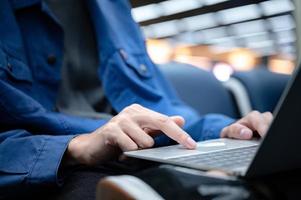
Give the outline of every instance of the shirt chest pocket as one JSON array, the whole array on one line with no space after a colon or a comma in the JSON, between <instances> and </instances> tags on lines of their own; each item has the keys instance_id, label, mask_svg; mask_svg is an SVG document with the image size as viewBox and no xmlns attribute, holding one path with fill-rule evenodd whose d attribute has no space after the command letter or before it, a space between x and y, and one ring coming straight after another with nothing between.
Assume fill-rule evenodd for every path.
<instances>
[{"instance_id":1,"label":"shirt chest pocket","mask_svg":"<svg viewBox=\"0 0 301 200\"><path fill-rule=\"evenodd\" d=\"M149 70L151 70L149 66L152 65L152 64L146 55L142 53L140 54L130 54L126 53L122 48L119 52L123 60L139 77L144 79L148 79L152 78L152 72Z\"/></svg>"},{"instance_id":2,"label":"shirt chest pocket","mask_svg":"<svg viewBox=\"0 0 301 200\"><path fill-rule=\"evenodd\" d=\"M17 84L24 83L31 83L32 81L32 76L31 71L27 65L22 61L17 58L11 54L7 53L0 49L0 78L8 81L12 83L19 83Z\"/></svg>"}]
</instances>

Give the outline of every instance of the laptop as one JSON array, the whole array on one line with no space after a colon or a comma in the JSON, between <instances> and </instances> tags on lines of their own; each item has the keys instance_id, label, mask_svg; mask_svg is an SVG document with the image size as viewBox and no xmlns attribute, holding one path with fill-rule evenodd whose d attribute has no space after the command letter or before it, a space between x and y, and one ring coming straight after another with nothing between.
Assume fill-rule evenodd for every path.
<instances>
[{"instance_id":1,"label":"laptop","mask_svg":"<svg viewBox=\"0 0 301 200\"><path fill-rule=\"evenodd\" d=\"M300 67L298 67L289 82L274 112L274 119L265 137L259 140L239 140L223 138L198 142L196 150L186 150L182 145L177 145L155 148L126 152L124 153L126 156L180 166L201 170L220 170L232 175L239 176L246 178L255 178L276 173L301 168L301 77Z\"/></svg>"}]
</instances>

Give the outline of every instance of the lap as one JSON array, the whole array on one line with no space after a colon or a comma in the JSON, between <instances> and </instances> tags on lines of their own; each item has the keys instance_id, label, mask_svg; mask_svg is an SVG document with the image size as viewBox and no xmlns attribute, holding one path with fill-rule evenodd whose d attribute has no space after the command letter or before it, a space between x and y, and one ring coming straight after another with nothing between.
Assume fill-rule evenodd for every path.
<instances>
[{"instance_id":1,"label":"lap","mask_svg":"<svg viewBox=\"0 0 301 200\"><path fill-rule=\"evenodd\" d=\"M62 187L50 190L48 190L40 194L37 199L66 200L74 200L81 199L90 200L95 199L95 193L97 184L101 178L112 175L124 175L122 174L136 175L146 182L153 182L152 187L158 191L164 192L169 188L175 188L180 185L185 188L194 188L203 184L231 185L235 187L240 185L243 183L245 189L256 188L256 191L267 197L268 195L272 199L276 198L277 199L294 199L294 197L299 196L299 188L301 184L301 173L291 173L272 177L264 180L236 182L221 181L217 179L214 180L209 177L197 177L192 175L188 175L175 172L169 172L169 182L166 182L165 188L161 183L157 185L156 181L151 181L157 172L162 173L161 179L166 172L167 171L155 171L157 165L153 163L141 161L136 162L115 162L117 161L94 167L80 167L73 170L69 174L65 179ZM179 183L174 185L174 187L168 187L170 184L175 183L175 179Z\"/></svg>"},{"instance_id":2,"label":"lap","mask_svg":"<svg viewBox=\"0 0 301 200\"><path fill-rule=\"evenodd\" d=\"M145 162L121 162L115 161L111 162L95 167L79 167L72 170L64 180L64 183L62 187L54 189L49 192L43 192L43 199L60 200L83 200L81 199L90 200L95 200L95 196L96 186L100 179L111 175L115 175L128 174L132 175L138 172L151 167L155 165L153 163Z\"/></svg>"}]
</instances>

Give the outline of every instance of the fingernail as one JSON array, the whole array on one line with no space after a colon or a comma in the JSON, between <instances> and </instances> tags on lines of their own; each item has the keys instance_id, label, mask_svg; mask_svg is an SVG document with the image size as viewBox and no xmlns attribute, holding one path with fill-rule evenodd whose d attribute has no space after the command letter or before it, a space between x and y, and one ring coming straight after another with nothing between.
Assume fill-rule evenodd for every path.
<instances>
[{"instance_id":1,"label":"fingernail","mask_svg":"<svg viewBox=\"0 0 301 200\"><path fill-rule=\"evenodd\" d=\"M196 144L197 145L195 141L190 137L189 136L186 140L186 145L187 143L188 147L193 149L196 148Z\"/></svg>"},{"instance_id":2,"label":"fingernail","mask_svg":"<svg viewBox=\"0 0 301 200\"><path fill-rule=\"evenodd\" d=\"M251 135L250 131L247 129L242 129L240 132L240 136L243 138L249 138Z\"/></svg>"}]
</instances>

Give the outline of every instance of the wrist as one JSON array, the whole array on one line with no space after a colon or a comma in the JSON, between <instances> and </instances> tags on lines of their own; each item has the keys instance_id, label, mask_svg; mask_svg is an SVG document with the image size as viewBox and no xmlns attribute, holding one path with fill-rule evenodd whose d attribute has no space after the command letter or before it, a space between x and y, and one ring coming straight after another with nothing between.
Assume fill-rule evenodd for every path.
<instances>
[{"instance_id":1,"label":"wrist","mask_svg":"<svg viewBox=\"0 0 301 200\"><path fill-rule=\"evenodd\" d=\"M71 140L70 141L66 150L65 154L63 158L63 164L65 167L74 166L80 164L84 164L82 163L81 162L82 159L81 159L83 152L84 147L81 146L83 146L82 137L87 134L83 134L75 137Z\"/></svg>"}]
</instances>

